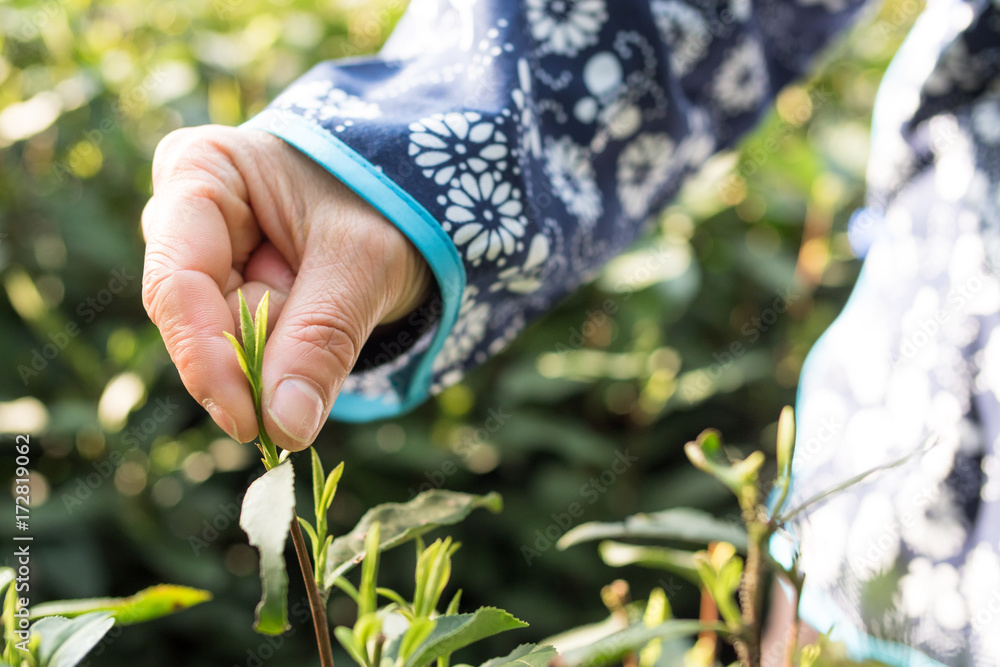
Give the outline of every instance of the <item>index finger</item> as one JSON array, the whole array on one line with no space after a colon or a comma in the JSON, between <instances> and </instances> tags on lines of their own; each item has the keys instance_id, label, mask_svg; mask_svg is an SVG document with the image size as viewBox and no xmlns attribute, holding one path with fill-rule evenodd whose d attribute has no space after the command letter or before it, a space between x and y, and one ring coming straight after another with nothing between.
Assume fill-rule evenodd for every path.
<instances>
[{"instance_id":1,"label":"index finger","mask_svg":"<svg viewBox=\"0 0 1000 667\"><path fill-rule=\"evenodd\" d=\"M220 428L239 441L250 441L258 431L248 383L223 332L235 333L235 322L223 295L232 273L232 245L226 220L217 202L181 181L160 189L147 205L143 213L143 226L147 241L142 285L143 303L150 317L159 329L169 353L187 390L211 415Z\"/></svg>"}]
</instances>

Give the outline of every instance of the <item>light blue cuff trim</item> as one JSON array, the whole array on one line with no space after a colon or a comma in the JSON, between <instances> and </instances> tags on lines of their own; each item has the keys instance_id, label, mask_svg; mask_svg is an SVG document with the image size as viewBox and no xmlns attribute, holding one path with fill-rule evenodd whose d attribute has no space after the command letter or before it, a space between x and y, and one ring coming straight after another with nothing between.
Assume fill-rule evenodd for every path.
<instances>
[{"instance_id":1,"label":"light blue cuff trim","mask_svg":"<svg viewBox=\"0 0 1000 667\"><path fill-rule=\"evenodd\" d=\"M947 667L914 648L904 644L872 637L855 626L841 611L834 600L823 590L808 585L808 577L800 601L800 617L820 633L830 633L831 640L844 643L850 658L854 660L876 660L895 667ZM791 563L795 548L791 536L784 534L775 534L770 541L769 550L774 559L788 568ZM790 585L779 579L786 595L792 600L793 592Z\"/></svg>"},{"instance_id":2,"label":"light blue cuff trim","mask_svg":"<svg viewBox=\"0 0 1000 667\"><path fill-rule=\"evenodd\" d=\"M427 350L416 361L417 366L402 399L389 395L372 397L343 391L334 404L330 417L344 422L363 422L398 416L413 409L429 396L434 361L457 320L461 298L467 281L464 266L452 241L426 209L399 186L359 154L331 133L293 113L267 109L245 123L242 127L268 132L282 139L316 161L378 210L402 231L425 257L439 285L443 300L441 320Z\"/></svg>"}]
</instances>

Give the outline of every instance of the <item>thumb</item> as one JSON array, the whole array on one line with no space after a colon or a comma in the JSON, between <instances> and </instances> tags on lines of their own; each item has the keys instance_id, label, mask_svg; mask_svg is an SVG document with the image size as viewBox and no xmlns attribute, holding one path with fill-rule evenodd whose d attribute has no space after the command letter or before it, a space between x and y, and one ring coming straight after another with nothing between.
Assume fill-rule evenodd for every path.
<instances>
[{"instance_id":1,"label":"thumb","mask_svg":"<svg viewBox=\"0 0 1000 667\"><path fill-rule=\"evenodd\" d=\"M314 441L377 319L371 292L375 288L346 273L336 258L319 258L314 255L306 256L264 351L262 404L265 429L279 447L295 451L306 448Z\"/></svg>"},{"instance_id":2,"label":"thumb","mask_svg":"<svg viewBox=\"0 0 1000 667\"><path fill-rule=\"evenodd\" d=\"M365 342L377 324L399 309L401 303L414 303L413 285L427 280L413 277L426 272L422 258L394 226L372 210L351 220L351 224L332 224L313 234L305 250L300 268L265 349L262 404L265 429L278 446L294 451L307 447L315 440L347 376L357 361Z\"/></svg>"}]
</instances>

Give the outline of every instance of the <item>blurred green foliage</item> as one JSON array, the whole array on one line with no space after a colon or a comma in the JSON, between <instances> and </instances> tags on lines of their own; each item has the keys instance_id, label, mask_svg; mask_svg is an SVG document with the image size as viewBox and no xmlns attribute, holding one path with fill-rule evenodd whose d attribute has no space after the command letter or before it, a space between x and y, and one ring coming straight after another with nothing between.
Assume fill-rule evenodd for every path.
<instances>
[{"instance_id":1,"label":"blurred green foliage","mask_svg":"<svg viewBox=\"0 0 1000 667\"><path fill-rule=\"evenodd\" d=\"M5 298L0 299L0 432L32 434L34 556L32 600L126 594L162 580L210 589L215 601L158 623L130 628L95 653L92 665L296 665L315 657L301 583L292 576L290 634L277 640L254 635L250 627L258 590L256 557L236 523L240 497L259 470L254 450L224 438L184 389L138 299L142 259L140 213L149 193L151 156L159 139L176 128L210 122L236 124L247 118L315 61L372 52L388 36L405 3L395 0L104 0L0 2L0 272ZM345 459L348 469L331 512L331 532L344 531L375 503L407 499L423 486L503 494L507 509L499 516L480 515L452 531L463 544L452 580L464 589L463 607L495 603L531 623L531 629L502 637L468 661L607 616L598 591L616 576L591 549L560 552L546 546L572 522L620 519L629 514L686 505L736 517L725 490L685 464L681 446L707 426L718 427L733 445L772 451L779 407L791 402L806 352L842 307L859 268L847 244L846 219L862 201L870 109L883 71L914 17L899 0L891 0L832 48L812 78L785 91L762 126L737 151L717 158L660 217L653 233L479 371L401 420L362 426L328 425L316 445L329 468ZM678 617L697 615L697 591L678 580L661 582ZM388 554L384 566L386 584L406 590L411 554ZM637 597L657 584L654 574L629 573ZM332 601L331 622L351 623L350 606ZM610 479L616 453L626 451L637 460ZM9 456L0 465L5 481L14 467Z\"/></svg>"}]
</instances>

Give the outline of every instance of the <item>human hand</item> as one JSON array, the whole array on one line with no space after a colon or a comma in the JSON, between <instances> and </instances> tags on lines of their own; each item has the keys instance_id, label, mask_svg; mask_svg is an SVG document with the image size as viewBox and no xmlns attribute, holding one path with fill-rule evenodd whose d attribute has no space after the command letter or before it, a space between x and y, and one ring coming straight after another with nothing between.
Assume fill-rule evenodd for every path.
<instances>
[{"instance_id":1,"label":"human hand","mask_svg":"<svg viewBox=\"0 0 1000 667\"><path fill-rule=\"evenodd\" d=\"M223 331L237 335L239 318L237 289L242 289L252 311L267 290L271 292L263 373L262 409L265 428L278 446L295 451L309 446L314 441L363 345L376 325L401 318L420 305L432 278L422 255L393 224L318 164L283 141L262 131L216 126L205 126L174 131L160 142L153 159L153 194L141 217L146 246L142 293L144 306L158 329L187 389L227 434L244 443L253 439L259 430L249 387Z\"/></svg>"}]
</instances>

